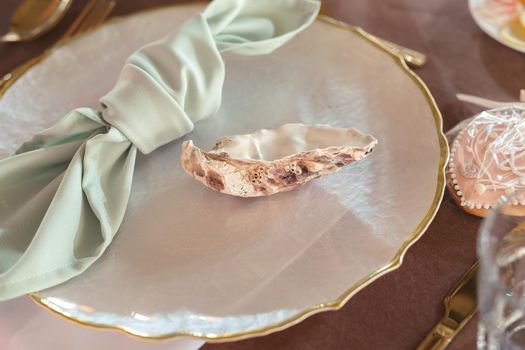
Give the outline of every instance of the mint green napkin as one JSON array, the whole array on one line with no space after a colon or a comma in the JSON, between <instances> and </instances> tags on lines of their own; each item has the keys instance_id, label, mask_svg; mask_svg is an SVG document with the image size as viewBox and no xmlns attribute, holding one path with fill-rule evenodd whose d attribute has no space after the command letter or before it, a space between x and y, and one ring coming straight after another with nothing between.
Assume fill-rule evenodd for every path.
<instances>
[{"instance_id":1,"label":"mint green napkin","mask_svg":"<svg viewBox=\"0 0 525 350\"><path fill-rule=\"evenodd\" d=\"M320 3L316 0L214 0L203 13L189 20L177 31L140 49L128 59L113 90L101 99L102 110L82 108L70 112L54 126L37 135L21 146L14 156L0 160L0 300L8 299L56 285L80 274L98 259L111 242L121 223L128 203L137 151L148 154L157 148L192 131L195 122L214 115L220 107L226 68L220 54L226 52L243 55L268 54L287 42L313 22L319 11Z\"/></svg>"}]
</instances>

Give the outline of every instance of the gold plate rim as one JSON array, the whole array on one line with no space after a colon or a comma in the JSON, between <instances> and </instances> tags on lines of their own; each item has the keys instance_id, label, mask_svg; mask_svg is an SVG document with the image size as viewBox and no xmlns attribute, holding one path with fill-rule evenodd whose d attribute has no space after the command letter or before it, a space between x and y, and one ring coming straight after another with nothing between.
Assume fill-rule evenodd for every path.
<instances>
[{"instance_id":1,"label":"gold plate rim","mask_svg":"<svg viewBox=\"0 0 525 350\"><path fill-rule=\"evenodd\" d=\"M392 260L387 264L365 277L348 289L337 299L319 304L303 310L290 318L274 324L241 332L219 334L196 332L174 332L161 335L150 335L130 329L123 325L99 324L85 321L73 317L47 303L45 298L36 293L32 293L28 295L36 304L68 321L78 325L93 328L120 331L128 335L144 340L163 340L181 337L188 337L200 339L209 342L222 342L238 340L267 335L290 327L313 315L321 312L337 310L344 306L351 297L382 276L402 266L404 256L410 247L423 235L435 216L442 200L445 186L445 167L448 161L449 149L447 141L443 131L443 122L441 114L432 95L424 82L407 65L402 57L390 51L382 42L359 27L355 27L325 15L319 15L318 20L351 32L363 38L374 46L389 54L400 67L414 82L424 95L433 115L440 148L440 157L438 166L437 183L436 191L432 202L425 215L413 231L405 240ZM128 15L119 16L106 21L103 25L116 22L132 16L140 15L146 12L161 11L167 8L182 6L177 4L151 8L135 12ZM33 58L27 63L31 66L37 64L46 58L51 50ZM0 87L0 99L17 79L16 77ZM76 40L86 34L82 34L68 41Z\"/></svg>"}]
</instances>

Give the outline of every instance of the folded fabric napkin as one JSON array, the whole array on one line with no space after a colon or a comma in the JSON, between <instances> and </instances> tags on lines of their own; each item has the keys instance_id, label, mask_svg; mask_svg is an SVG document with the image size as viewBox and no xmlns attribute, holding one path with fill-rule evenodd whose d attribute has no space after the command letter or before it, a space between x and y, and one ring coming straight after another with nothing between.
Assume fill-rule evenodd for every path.
<instances>
[{"instance_id":1,"label":"folded fabric napkin","mask_svg":"<svg viewBox=\"0 0 525 350\"><path fill-rule=\"evenodd\" d=\"M0 160L0 301L57 285L81 273L98 259L111 242L123 219L129 199L137 150L145 154L192 131L195 122L214 115L220 107L226 68L220 54L226 52L243 55L268 54L287 42L313 22L319 11L320 3L316 0L214 0L203 13L189 20L177 31L140 49L128 59L113 90L101 99L101 110L82 108L70 112L54 126L37 135L18 149L15 156Z\"/></svg>"}]
</instances>

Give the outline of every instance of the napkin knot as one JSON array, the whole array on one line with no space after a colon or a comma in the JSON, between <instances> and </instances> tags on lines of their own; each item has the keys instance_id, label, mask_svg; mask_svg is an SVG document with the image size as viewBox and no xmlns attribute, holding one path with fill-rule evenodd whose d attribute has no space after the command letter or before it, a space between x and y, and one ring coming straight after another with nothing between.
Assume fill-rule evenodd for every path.
<instances>
[{"instance_id":1,"label":"napkin knot","mask_svg":"<svg viewBox=\"0 0 525 350\"><path fill-rule=\"evenodd\" d=\"M177 35L170 34L161 39L142 48L127 60L115 87L101 99L104 120L118 129L143 153L147 154L159 147L192 131L196 122L216 114L220 106L225 75L225 66L220 53L227 52L243 55L260 55L270 53L284 44L313 22L320 8L320 3L316 0L223 0L211 2L204 12L188 21L178 30Z\"/></svg>"},{"instance_id":2,"label":"napkin knot","mask_svg":"<svg viewBox=\"0 0 525 350\"><path fill-rule=\"evenodd\" d=\"M137 53L128 59L120 75L117 86L100 100L104 108L102 113L104 120L121 131L142 153L147 154L159 147L192 131L196 121L211 116L217 112L221 104L222 88L225 75L224 64L207 22L202 14L185 23L177 36L168 36L158 41L145 46Z\"/></svg>"}]
</instances>

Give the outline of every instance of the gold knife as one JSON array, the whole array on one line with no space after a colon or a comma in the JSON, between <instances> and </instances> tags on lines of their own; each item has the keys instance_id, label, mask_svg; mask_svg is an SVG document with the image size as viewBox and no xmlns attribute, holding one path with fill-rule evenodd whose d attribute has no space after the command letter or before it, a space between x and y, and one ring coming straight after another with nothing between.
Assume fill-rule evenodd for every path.
<instances>
[{"instance_id":1,"label":"gold knife","mask_svg":"<svg viewBox=\"0 0 525 350\"><path fill-rule=\"evenodd\" d=\"M443 302L445 307L445 315L434 327L431 331L417 348L417 350L441 350L445 349L459 332L468 322L477 311L477 275L479 262L476 262L464 275L462 278L445 298Z\"/></svg>"}]
</instances>

